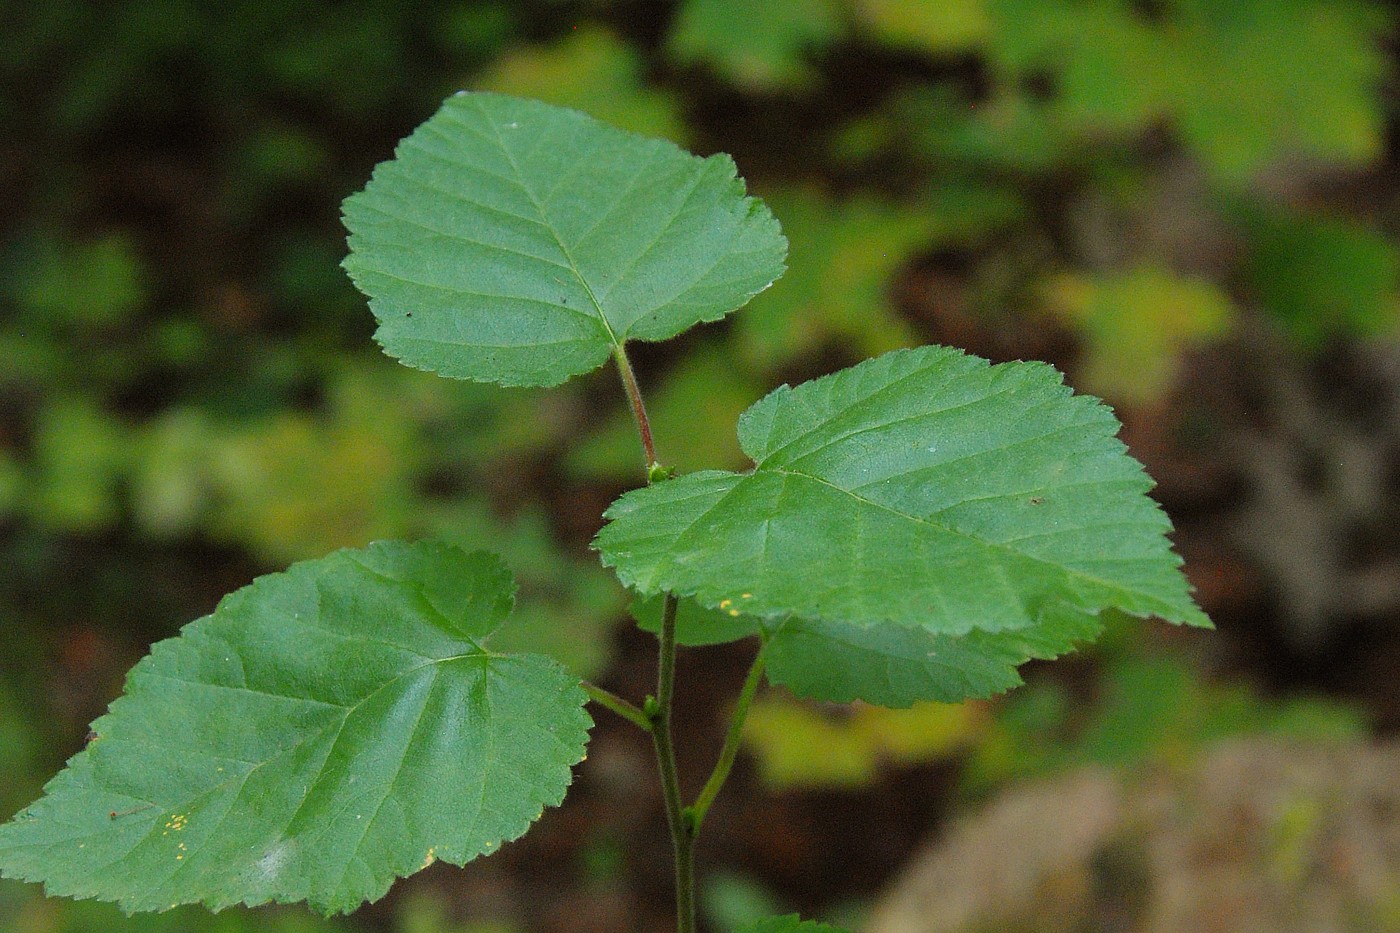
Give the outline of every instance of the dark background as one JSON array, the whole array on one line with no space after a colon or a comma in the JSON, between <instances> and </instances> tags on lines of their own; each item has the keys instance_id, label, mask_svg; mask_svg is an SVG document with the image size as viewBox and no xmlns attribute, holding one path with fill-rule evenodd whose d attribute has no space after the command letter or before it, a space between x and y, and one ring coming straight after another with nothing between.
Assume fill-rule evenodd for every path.
<instances>
[{"instance_id":1,"label":"dark background","mask_svg":"<svg viewBox=\"0 0 1400 933\"><path fill-rule=\"evenodd\" d=\"M552 100L704 153L729 151L792 242L788 276L731 319L635 354L666 462L685 468L738 465L733 418L772 386L813 377L897 346L941 341L997 360L1047 358L1119 411L1126 441L1152 473L1214 633L1173 631L1158 623L1115 626L1097 649L1025 672L1030 686L992 703L895 711L818 707L770 690L753 713L746 752L701 842L703 912L716 932L777 908L859 925L922 847L941 844L974 880L951 900L1006 874L1008 853L1086 823L1083 811L1027 803L1023 830L959 854L951 826L1094 767L1136 802L1208 765L1222 747L1316 766L1287 801L1241 799L1238 831L1147 818L1012 884L996 902L880 930L1186 930L1173 890L1226 929L1400 929L1400 811L1337 789L1357 762L1386 761L1400 717L1400 198L1394 5L1337 0L686 0L682 2L54 1L0 6L0 810L14 813L73 752L144 650L259 573L375 538L438 535L504 552L523 585L519 638L634 699L649 690L655 643L626 620L623 595L586 549L608 501L640 481L636 443L611 371L541 393L449 382L397 367L371 343L372 317L337 265L345 252L337 205L454 89L491 89ZM648 745L604 711L568 802L506 851L461 870L436 865L353 917L324 923L300 908L209 914L191 908L127 921L107 906L43 900L36 886L0 883L0 929L22 931L397 931L403 933L666 930L670 906L669 853ZM750 647L685 651L680 680L683 773L697 785L711 762ZM1158 841L1169 840L1222 890L1181 883ZM1255 785L1260 771L1208 766L1212 786Z\"/></svg>"}]
</instances>

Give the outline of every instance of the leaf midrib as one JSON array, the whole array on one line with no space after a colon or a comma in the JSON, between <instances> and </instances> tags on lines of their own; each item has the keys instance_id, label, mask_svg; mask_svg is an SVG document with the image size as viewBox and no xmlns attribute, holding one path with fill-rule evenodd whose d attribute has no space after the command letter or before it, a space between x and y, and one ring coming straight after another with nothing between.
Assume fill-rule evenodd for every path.
<instances>
[{"instance_id":1,"label":"leaf midrib","mask_svg":"<svg viewBox=\"0 0 1400 933\"><path fill-rule=\"evenodd\" d=\"M547 229L567 261L570 268L597 312L597 317L615 351L621 352L622 344L615 333L591 284L581 271L570 250L548 219L544 207L527 181L512 151L507 147L496 122L477 98L477 108L485 121L491 128L496 144L511 166L517 177L515 183L533 204L539 216L540 221Z\"/></svg>"}]
</instances>

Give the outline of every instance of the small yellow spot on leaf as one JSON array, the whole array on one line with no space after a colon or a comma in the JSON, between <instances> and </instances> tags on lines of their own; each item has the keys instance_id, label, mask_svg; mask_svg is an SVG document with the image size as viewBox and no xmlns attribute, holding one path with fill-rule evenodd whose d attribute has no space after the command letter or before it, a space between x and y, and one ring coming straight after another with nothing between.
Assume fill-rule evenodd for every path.
<instances>
[{"instance_id":1,"label":"small yellow spot on leaf","mask_svg":"<svg viewBox=\"0 0 1400 933\"><path fill-rule=\"evenodd\" d=\"M741 594L741 598L746 599L752 599L752 593L745 593Z\"/></svg>"},{"instance_id":2,"label":"small yellow spot on leaf","mask_svg":"<svg viewBox=\"0 0 1400 933\"><path fill-rule=\"evenodd\" d=\"M731 609L728 611L728 615L737 617L741 614L739 610L735 609Z\"/></svg>"},{"instance_id":3,"label":"small yellow spot on leaf","mask_svg":"<svg viewBox=\"0 0 1400 933\"><path fill-rule=\"evenodd\" d=\"M435 862L436 858L435 853L435 847L431 847L427 852L422 865L422 868L426 869Z\"/></svg>"},{"instance_id":4,"label":"small yellow spot on leaf","mask_svg":"<svg viewBox=\"0 0 1400 933\"><path fill-rule=\"evenodd\" d=\"M732 604L732 600L726 598L719 603L719 609L726 609Z\"/></svg>"}]
</instances>

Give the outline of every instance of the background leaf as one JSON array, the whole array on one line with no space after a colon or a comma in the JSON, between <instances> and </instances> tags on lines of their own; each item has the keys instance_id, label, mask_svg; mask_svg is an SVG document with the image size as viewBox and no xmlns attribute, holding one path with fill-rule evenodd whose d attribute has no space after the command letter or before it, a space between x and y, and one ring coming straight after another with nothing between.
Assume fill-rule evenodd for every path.
<instances>
[{"instance_id":1,"label":"background leaf","mask_svg":"<svg viewBox=\"0 0 1400 933\"><path fill-rule=\"evenodd\" d=\"M0 867L6 876L44 881L50 893L117 901L127 910L158 910L199 900L215 910L235 903L306 900L323 912L346 911L383 894L395 877L411 874L438 859L460 864L522 834L545 806L560 803L591 726L577 682L544 657L493 654L481 644L509 613L513 584L498 558L438 544L380 543L358 551L341 551L258 580L223 600L213 614L186 626L179 637L157 644L129 676L126 693L92 727L97 736L46 788L46 795L0 829Z\"/></svg>"},{"instance_id":2,"label":"background leaf","mask_svg":"<svg viewBox=\"0 0 1400 933\"><path fill-rule=\"evenodd\" d=\"M1170 87L1174 113L1183 139L1212 171L1225 180L1237 180L1250 171L1295 154L1355 165L1375 158L1383 148L1384 120L1375 102L1388 68L1374 39L1389 29L1385 14L1357 3L1317 3L1306 0L1242 0L1224 7L1202 0L1181 0L1176 28L1164 33L1165 55L1176 59L1173 74L1180 82Z\"/></svg>"},{"instance_id":3,"label":"background leaf","mask_svg":"<svg viewBox=\"0 0 1400 933\"><path fill-rule=\"evenodd\" d=\"M945 54L954 54L966 52L983 44L992 31L985 0L948 0L938 3L926 3L921 0L857 0L856 9L860 19L891 46L918 49Z\"/></svg>"},{"instance_id":4,"label":"background leaf","mask_svg":"<svg viewBox=\"0 0 1400 933\"><path fill-rule=\"evenodd\" d=\"M595 544L626 585L645 595L670 590L715 608L726 600L742 612L764 617L786 615L866 626L890 622L948 634L1030 628L1043 620L1116 608L1179 622L1209 624L1193 603L1164 534L1170 522L1145 494L1152 484L1114 436L1119 425L1108 410L1092 398L1072 396L1052 367L1019 362L995 366L948 348L926 347L889 354L794 389L780 388L747 411L739 423L741 446L758 464L751 473L700 472L629 493L612 506Z\"/></svg>"},{"instance_id":5,"label":"background leaf","mask_svg":"<svg viewBox=\"0 0 1400 933\"><path fill-rule=\"evenodd\" d=\"M1237 184L1282 157L1302 154L1343 163L1371 160L1380 149L1384 125L1375 101L1385 67L1373 37L1384 30L1384 18L1360 4L1243 0L1225 7L1200 0L1164 3L1156 16L1145 17L1123 4L1086 5L1055 1L998 0L989 6L995 13L997 41L987 49L1002 80L1052 73L1061 94L1046 114L1078 136L1104 128L1140 132L1156 117L1168 117L1185 144L1219 180Z\"/></svg>"},{"instance_id":6,"label":"background leaf","mask_svg":"<svg viewBox=\"0 0 1400 933\"><path fill-rule=\"evenodd\" d=\"M676 101L664 91L645 85L645 64L635 49L608 30L589 25L548 46L532 46L511 51L474 83L478 89L540 100L580 110L604 122L635 133L663 137L684 146L689 134Z\"/></svg>"},{"instance_id":7,"label":"background leaf","mask_svg":"<svg viewBox=\"0 0 1400 933\"><path fill-rule=\"evenodd\" d=\"M706 63L736 87L759 93L780 89L799 88L812 84L817 75L807 59L808 53L819 51L840 37L843 30L838 5L834 0L789 0L785 2L754 4L741 0L685 0L672 24L668 42L672 57L683 63Z\"/></svg>"},{"instance_id":8,"label":"background leaf","mask_svg":"<svg viewBox=\"0 0 1400 933\"><path fill-rule=\"evenodd\" d=\"M1082 380L1085 387L1116 401L1144 406L1158 400L1172 387L1180 366L1182 350L1221 336L1238 315L1225 294L1208 281L1175 275L1160 268L1145 266L1122 274L1086 279L1065 276L1053 286L1056 306L1076 325L1086 344Z\"/></svg>"},{"instance_id":9,"label":"background leaf","mask_svg":"<svg viewBox=\"0 0 1400 933\"><path fill-rule=\"evenodd\" d=\"M794 246L784 284L757 297L746 313L734 321L745 359L770 373L786 363L833 345L847 345L854 351L871 355L917 343L910 325L898 316L888 295L894 273L937 233L940 219L931 212L875 198L836 200L811 189L778 190L766 197Z\"/></svg>"},{"instance_id":10,"label":"background leaf","mask_svg":"<svg viewBox=\"0 0 1400 933\"><path fill-rule=\"evenodd\" d=\"M1394 332L1400 321L1400 247L1376 231L1350 221L1313 213L1287 213L1276 209L1258 208L1241 210L1243 223L1254 247L1248 272L1250 283L1267 309L1275 315L1291 338L1302 347L1315 349L1330 339L1349 334L1373 336Z\"/></svg>"},{"instance_id":11,"label":"background leaf","mask_svg":"<svg viewBox=\"0 0 1400 933\"><path fill-rule=\"evenodd\" d=\"M761 697L755 701L744 724L744 745L754 757L763 782L772 789L856 788L874 783L884 764L909 765L950 759L985 735L991 722L987 707L973 703L921 703L904 710L862 705L824 709L778 694Z\"/></svg>"},{"instance_id":12,"label":"background leaf","mask_svg":"<svg viewBox=\"0 0 1400 933\"><path fill-rule=\"evenodd\" d=\"M630 339L663 340L741 306L781 275L786 246L775 219L760 202L747 197L728 155L699 159L666 142L628 134L574 111L494 94L457 94L399 146L395 160L380 164L366 190L346 200L344 210L351 251L344 267L366 295L381 326L375 335L386 351L408 365L453 377L513 385L552 385L601 365L613 347Z\"/></svg>"}]
</instances>

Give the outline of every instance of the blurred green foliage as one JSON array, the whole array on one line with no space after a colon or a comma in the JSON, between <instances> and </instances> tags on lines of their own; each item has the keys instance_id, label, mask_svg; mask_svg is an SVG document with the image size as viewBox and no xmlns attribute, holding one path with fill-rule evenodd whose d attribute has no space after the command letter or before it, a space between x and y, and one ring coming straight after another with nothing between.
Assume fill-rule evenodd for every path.
<instances>
[{"instance_id":1,"label":"blurred green foliage","mask_svg":"<svg viewBox=\"0 0 1400 933\"><path fill-rule=\"evenodd\" d=\"M744 737L755 757L763 780L772 788L859 788L875 782L883 765L905 766L955 758L975 743L988 727L986 705L972 702L957 705L921 703L906 709L890 709L859 704L849 709L825 710L780 694L757 699L745 725Z\"/></svg>"},{"instance_id":2,"label":"blurred green foliage","mask_svg":"<svg viewBox=\"0 0 1400 933\"><path fill-rule=\"evenodd\" d=\"M1322 216L1313 211L1290 212L1259 207L1245 213L1244 223L1256 247L1248 274L1260 301L1276 316L1288 334L1305 347L1317 347L1338 331L1377 336L1389 333L1400 312L1397 284L1400 280L1400 249L1394 240L1349 219Z\"/></svg>"},{"instance_id":3,"label":"blurred green foliage","mask_svg":"<svg viewBox=\"0 0 1400 933\"><path fill-rule=\"evenodd\" d=\"M819 78L808 55L833 41L841 32L840 12L834 0L794 0L790 2L753 4L740 0L688 0L682 3L670 28L667 50L678 63L691 65L704 64L742 91L760 94L779 89L799 89L813 86Z\"/></svg>"},{"instance_id":4,"label":"blurred green foliage","mask_svg":"<svg viewBox=\"0 0 1400 933\"><path fill-rule=\"evenodd\" d=\"M120 670L94 672L75 660L93 631L121 664L257 572L378 537L440 535L503 552L523 586L513 646L544 645L590 676L605 671L627 599L585 550L603 504L638 477L638 454L619 392L603 378L540 394L454 384L396 367L371 345L371 318L336 265L344 252L336 205L453 88L489 88L575 106L622 126L735 157L792 239L789 275L731 321L641 361L664 459L684 469L741 466L730 421L777 381L795 381L900 345L974 338L1019 356L1026 346L998 338L1026 327L1071 339L1070 381L1131 411L1169 401L1186 356L1259 320L1309 355L1339 341L1394 339L1400 312L1396 153L1385 151L1394 9L1373 0L949 0L675 0L566 0L204 4L189 0L58 1L10 8L0 40L0 160L0 503L0 612L9 656L0 670L0 787L14 810L117 688ZM1088 712L1057 687L1031 687L993 709L901 711L928 721L884 723L873 709L836 723L779 698L758 710L750 734L769 774L827 784L869 779L881 762L969 754L972 787L1082 761L1128 763L1145 754L1178 754L1232 730L1359 729L1353 713L1209 685L1181 662L1137 659L1117 663ZM0 927L22 931L340 929L292 912L121 919L101 908L41 901L29 890L0 885ZM791 754L794 735L817 735L832 748L824 778ZM430 907L403 906L403 933L459 932ZM76 677L98 695L53 686Z\"/></svg>"},{"instance_id":5,"label":"blurred green foliage","mask_svg":"<svg viewBox=\"0 0 1400 933\"><path fill-rule=\"evenodd\" d=\"M1352 706L1316 696L1269 698L1245 684L1223 684L1205 677L1183 657L1132 650L1108 663L1099 695L1087 706L1062 684L1047 680L1007 697L1002 710L969 757L964 779L969 792L976 793L1019 779L1058 772L1089 764L1131 769L1153 763L1186 764L1211 743L1232 735L1261 735L1316 741L1360 739L1371 731L1364 715Z\"/></svg>"},{"instance_id":6,"label":"blurred green foliage","mask_svg":"<svg viewBox=\"0 0 1400 933\"><path fill-rule=\"evenodd\" d=\"M840 202L808 190L777 191L764 193L790 242L788 271L780 286L758 296L736 321L737 337L745 359L761 372L772 372L835 344L862 357L917 343L914 329L896 313L889 290L894 274L928 243L938 218L916 207L881 202L868 196Z\"/></svg>"},{"instance_id":7,"label":"blurred green foliage","mask_svg":"<svg viewBox=\"0 0 1400 933\"><path fill-rule=\"evenodd\" d=\"M600 119L638 134L668 138L684 146L689 136L676 98L646 83L643 59L640 52L603 27L591 25L549 45L510 50L471 84L472 88L546 100L585 111Z\"/></svg>"},{"instance_id":8,"label":"blurred green foliage","mask_svg":"<svg viewBox=\"0 0 1400 933\"><path fill-rule=\"evenodd\" d=\"M1371 733L1366 716L1355 706L1314 696L1267 697L1245 684L1222 683L1201 673L1186 655L1127 643L1110 650L1097 696L1078 698L1064 682L1049 675L992 703L918 704L908 709L888 709L857 704L850 708L800 701L779 692L758 699L752 708L744 735L764 781L774 789L857 789L875 784L884 768L939 762L962 763L964 791L976 795L1014 781L1093 764L1131 769L1151 763L1186 764L1212 743L1231 736L1262 735L1311 741L1359 740Z\"/></svg>"},{"instance_id":9,"label":"blurred green foliage","mask_svg":"<svg viewBox=\"0 0 1400 933\"><path fill-rule=\"evenodd\" d=\"M1235 309L1219 288L1207 281L1183 277L1149 265L1102 277L1081 277L1068 273L1053 285L1054 299L1070 325L1082 335L1084 356L1080 380L1082 389L1130 404L1148 405L1165 396L1173 385L1183 351L1198 343L1220 336L1228 326Z\"/></svg>"}]
</instances>

